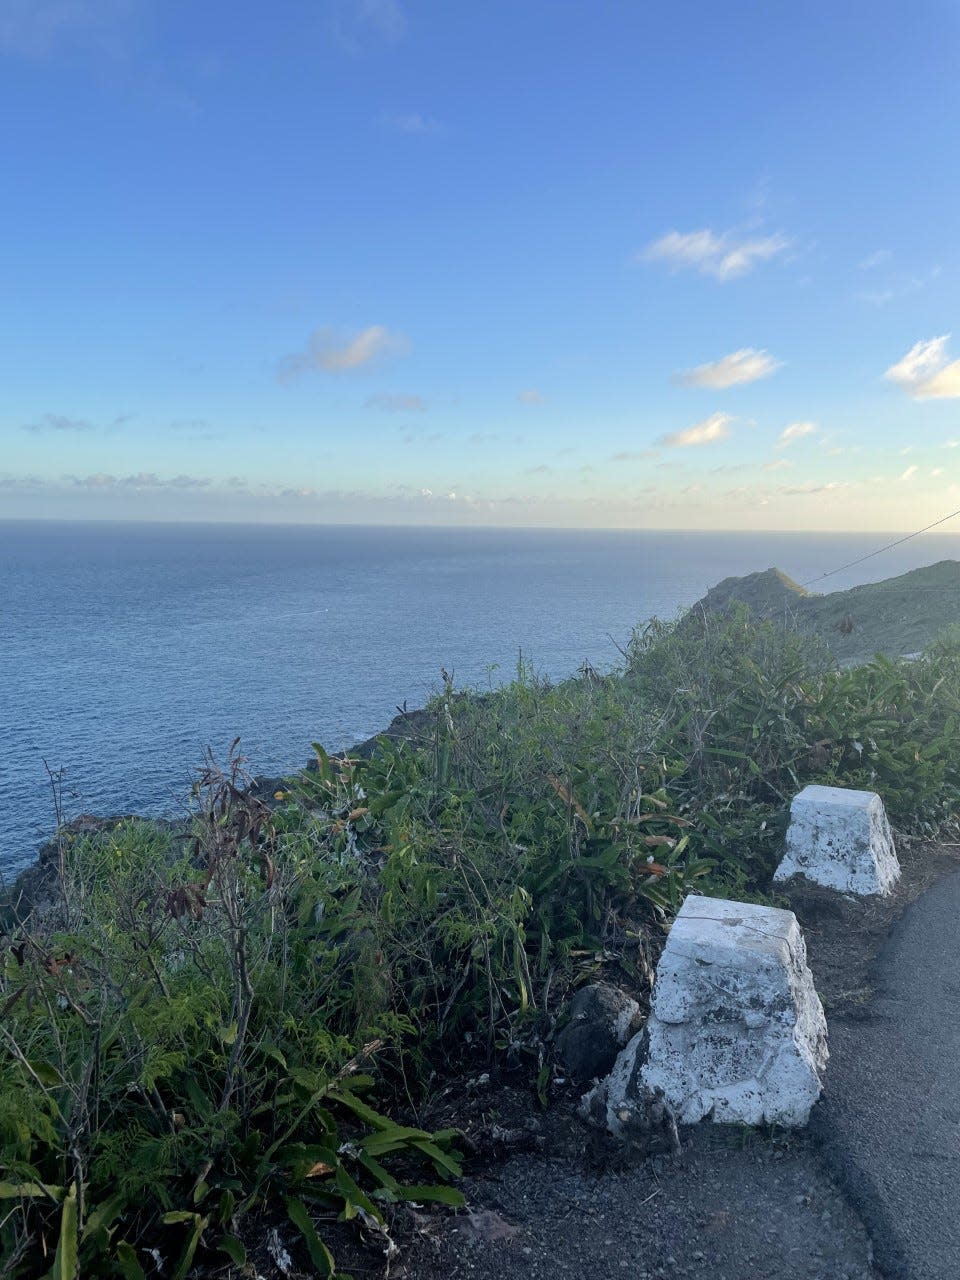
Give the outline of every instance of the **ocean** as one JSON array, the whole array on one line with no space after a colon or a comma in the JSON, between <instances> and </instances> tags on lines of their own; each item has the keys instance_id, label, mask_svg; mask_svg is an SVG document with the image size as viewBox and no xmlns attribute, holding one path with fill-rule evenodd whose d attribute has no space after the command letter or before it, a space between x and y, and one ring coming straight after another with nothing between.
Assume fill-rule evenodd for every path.
<instances>
[{"instance_id":1,"label":"ocean","mask_svg":"<svg viewBox=\"0 0 960 1280\"><path fill-rule=\"evenodd\" d=\"M181 814L194 771L208 745L221 757L238 734L254 772L276 774L305 763L314 740L336 750L384 729L400 706L422 706L446 668L459 684L485 688L512 677L520 653L538 671L555 679L574 673L585 660L601 669L615 665L633 626L655 616L672 618L723 577L775 566L802 582L881 546L884 535L678 533L292 526L158 525L0 521L0 873L7 876L32 859L55 823L45 766L64 770L66 814ZM825 581L819 590L838 590L960 554L960 535L925 535Z\"/></svg>"}]
</instances>

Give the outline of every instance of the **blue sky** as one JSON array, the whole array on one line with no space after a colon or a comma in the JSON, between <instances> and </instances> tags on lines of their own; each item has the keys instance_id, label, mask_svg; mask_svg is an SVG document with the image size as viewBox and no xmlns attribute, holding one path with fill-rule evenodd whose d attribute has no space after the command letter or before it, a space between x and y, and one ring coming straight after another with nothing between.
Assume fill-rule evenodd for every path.
<instances>
[{"instance_id":1,"label":"blue sky","mask_svg":"<svg viewBox=\"0 0 960 1280\"><path fill-rule=\"evenodd\" d=\"M909 529L960 506L960 172L958 157L960 10L952 0L771 3L515 0L477 5L436 0L284 0L239 6L214 0L0 0L0 206L2 354L0 516L773 529Z\"/></svg>"}]
</instances>

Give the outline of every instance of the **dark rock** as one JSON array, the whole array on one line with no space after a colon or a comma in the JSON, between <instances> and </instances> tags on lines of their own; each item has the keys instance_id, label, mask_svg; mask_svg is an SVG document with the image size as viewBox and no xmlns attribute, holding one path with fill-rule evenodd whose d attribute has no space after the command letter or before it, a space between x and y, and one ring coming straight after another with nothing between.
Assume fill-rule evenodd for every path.
<instances>
[{"instance_id":1,"label":"dark rock","mask_svg":"<svg viewBox=\"0 0 960 1280\"><path fill-rule=\"evenodd\" d=\"M557 1054L571 1077L579 1082L607 1075L612 1068L619 1051L639 1028L641 1018L640 1005L623 991L607 983L594 983L580 989L571 1002L568 1021L556 1038Z\"/></svg>"}]
</instances>

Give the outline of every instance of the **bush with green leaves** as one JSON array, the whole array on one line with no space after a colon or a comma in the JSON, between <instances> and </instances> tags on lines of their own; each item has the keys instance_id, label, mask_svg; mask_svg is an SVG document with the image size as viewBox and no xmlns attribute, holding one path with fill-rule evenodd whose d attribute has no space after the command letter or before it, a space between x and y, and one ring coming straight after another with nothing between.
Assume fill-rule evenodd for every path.
<instances>
[{"instance_id":1,"label":"bush with green leaves","mask_svg":"<svg viewBox=\"0 0 960 1280\"><path fill-rule=\"evenodd\" d=\"M671 811L663 766L650 752L652 723L618 679L593 677L551 686L521 670L511 686L483 697L455 695L449 685L433 706L433 737L417 745L384 741L371 759L332 760L318 747L318 770L300 780L286 821L313 845L320 860L370 868L364 878L380 956L385 957L394 987L395 1006L418 1030L411 1052L422 1069L436 1052L461 1055L464 1045L515 1046L569 980L573 955L592 959L609 947L619 948L637 923L677 908L686 892L710 873L710 862L690 855L688 821ZM542 1057L542 1042L534 1036L533 1053Z\"/></svg>"},{"instance_id":2,"label":"bush with green leaves","mask_svg":"<svg viewBox=\"0 0 960 1280\"><path fill-rule=\"evenodd\" d=\"M791 796L811 782L872 789L880 792L893 822L903 831L928 835L956 828L960 803L960 638L947 633L922 656L894 661L881 655L862 665L839 670L823 648L779 621L756 621L744 608L694 626L654 627L634 637L625 678L639 700L664 708L657 748L667 763L670 795L693 823L695 848L716 859L716 885L749 893L763 891L780 856Z\"/></svg>"},{"instance_id":3,"label":"bush with green leaves","mask_svg":"<svg viewBox=\"0 0 960 1280\"><path fill-rule=\"evenodd\" d=\"M320 1274L334 1275L335 1263L315 1224L316 1215L361 1218L372 1231L383 1230L385 1202L407 1199L462 1203L449 1181L459 1174L451 1135L398 1124L370 1105L371 1066L410 1030L360 965L349 939L357 919L358 897L340 865L305 862L302 843L281 837L267 808L244 785L235 753L225 774L210 760L199 781L200 811L193 839L178 842L149 823L126 823L107 837L80 840L68 847L59 898L45 927L34 921L11 936L3 956L0 1040L0 1240L5 1275L117 1275L135 1279L155 1271L148 1250L170 1277L185 1277L202 1252L220 1251L221 1261L243 1262L243 1224L255 1213L284 1206Z\"/></svg>"}]
</instances>

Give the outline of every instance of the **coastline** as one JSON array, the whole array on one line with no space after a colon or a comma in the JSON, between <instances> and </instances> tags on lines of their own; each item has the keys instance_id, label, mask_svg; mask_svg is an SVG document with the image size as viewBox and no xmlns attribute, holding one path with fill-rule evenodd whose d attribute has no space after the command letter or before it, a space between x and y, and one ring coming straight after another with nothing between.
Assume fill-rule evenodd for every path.
<instances>
[{"instance_id":1,"label":"coastline","mask_svg":"<svg viewBox=\"0 0 960 1280\"><path fill-rule=\"evenodd\" d=\"M946 559L882 580L822 594L809 591L776 568L721 579L681 615L678 626L697 630L742 606L755 618L781 621L815 646L819 644L841 667L854 667L880 652L892 659L912 658L949 626L960 624L960 561ZM424 741L435 728L434 712L425 707L408 710L403 706L383 730L337 753L368 758L380 739ZM155 822L172 829L188 825L191 818L167 813L148 816L133 811L115 815L81 814L64 824L63 833L68 836L99 832L133 819ZM42 882L49 859L57 852L57 835L55 831L39 844L35 855L10 877L4 898ZM286 779L302 769L316 769L316 757L284 774L254 774L254 794L269 804ZM488 695L474 691L456 693L456 698L483 699Z\"/></svg>"},{"instance_id":2,"label":"coastline","mask_svg":"<svg viewBox=\"0 0 960 1280\"><path fill-rule=\"evenodd\" d=\"M7 881L0 880L0 914L5 913L15 903L24 903L28 911L41 904L51 879L56 873L59 860L60 840L107 833L126 823L140 821L149 823L174 834L189 832L192 816L146 815L131 811L122 814L102 815L84 812L66 822L41 842L33 858L27 862ZM428 730L435 724L435 715L427 708L401 709L385 729L342 751L329 754L368 758L382 739L424 741ZM290 777L301 771L316 771L317 759L315 755L302 765L280 775L253 775L252 795L270 806L276 803L274 797Z\"/></svg>"}]
</instances>

